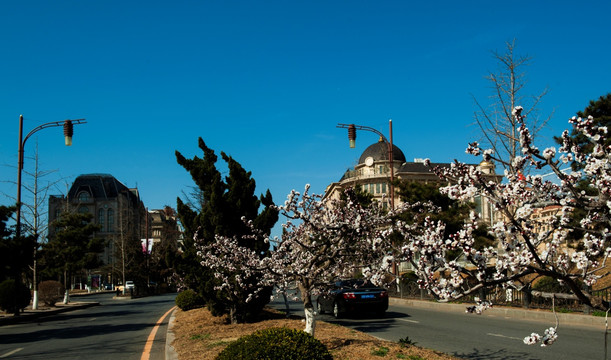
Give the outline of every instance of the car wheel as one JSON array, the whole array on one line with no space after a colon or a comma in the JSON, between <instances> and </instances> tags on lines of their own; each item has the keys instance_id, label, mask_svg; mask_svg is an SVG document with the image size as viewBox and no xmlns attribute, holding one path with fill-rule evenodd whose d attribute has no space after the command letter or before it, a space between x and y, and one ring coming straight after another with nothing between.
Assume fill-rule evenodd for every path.
<instances>
[{"instance_id":1,"label":"car wheel","mask_svg":"<svg viewBox=\"0 0 611 360\"><path fill-rule=\"evenodd\" d=\"M320 302L317 301L317 310L318 314L324 314L323 308Z\"/></svg>"},{"instance_id":2,"label":"car wheel","mask_svg":"<svg viewBox=\"0 0 611 360\"><path fill-rule=\"evenodd\" d=\"M340 318L341 316L341 314L337 302L335 302L333 306L333 314L335 318Z\"/></svg>"}]
</instances>

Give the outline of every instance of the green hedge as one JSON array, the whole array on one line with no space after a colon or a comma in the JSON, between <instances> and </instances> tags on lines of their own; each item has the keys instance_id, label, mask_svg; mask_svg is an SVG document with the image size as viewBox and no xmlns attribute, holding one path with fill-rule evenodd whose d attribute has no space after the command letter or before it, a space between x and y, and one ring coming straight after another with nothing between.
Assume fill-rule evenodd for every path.
<instances>
[{"instance_id":1,"label":"green hedge","mask_svg":"<svg viewBox=\"0 0 611 360\"><path fill-rule=\"evenodd\" d=\"M332 360L332 357L325 345L310 335L302 331L293 329L283 328L271 328L257 331L252 334L244 336L231 343L217 356L216 360Z\"/></svg>"},{"instance_id":2,"label":"green hedge","mask_svg":"<svg viewBox=\"0 0 611 360\"><path fill-rule=\"evenodd\" d=\"M10 313L14 313L18 310L24 310L30 303L31 297L31 293L27 286L18 282L18 284L12 279L3 281L0 285L0 309Z\"/></svg>"},{"instance_id":3,"label":"green hedge","mask_svg":"<svg viewBox=\"0 0 611 360\"><path fill-rule=\"evenodd\" d=\"M203 307L204 302L201 296L194 291L189 289L179 293L176 298L175 302L178 307L184 311L186 311L197 308Z\"/></svg>"}]
</instances>

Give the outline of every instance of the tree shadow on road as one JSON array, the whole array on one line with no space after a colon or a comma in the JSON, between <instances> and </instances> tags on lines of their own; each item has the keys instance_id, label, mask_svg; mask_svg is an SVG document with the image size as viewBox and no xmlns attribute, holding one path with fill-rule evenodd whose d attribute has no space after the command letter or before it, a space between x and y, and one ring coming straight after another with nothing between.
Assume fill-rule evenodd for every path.
<instances>
[{"instance_id":1,"label":"tree shadow on road","mask_svg":"<svg viewBox=\"0 0 611 360\"><path fill-rule=\"evenodd\" d=\"M326 322L336 324L342 326L349 327L356 330L364 332L377 332L386 331L398 325L397 320L411 317L409 314L389 311L382 315L371 313L359 313L347 314L343 317L339 319L335 319L332 315L324 315L319 317L318 319Z\"/></svg>"},{"instance_id":2,"label":"tree shadow on road","mask_svg":"<svg viewBox=\"0 0 611 360\"><path fill-rule=\"evenodd\" d=\"M497 350L486 349L482 350L478 349L473 349L473 351L468 353L461 353L455 352L451 355L462 359L481 360L539 360L540 358L536 357L529 353L512 350L503 349Z\"/></svg>"}]
</instances>

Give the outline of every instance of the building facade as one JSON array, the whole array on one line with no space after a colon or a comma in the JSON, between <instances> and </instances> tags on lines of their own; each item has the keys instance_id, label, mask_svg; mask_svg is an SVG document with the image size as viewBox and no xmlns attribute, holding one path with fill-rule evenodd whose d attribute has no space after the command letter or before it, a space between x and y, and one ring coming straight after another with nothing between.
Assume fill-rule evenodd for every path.
<instances>
[{"instance_id":1,"label":"building facade","mask_svg":"<svg viewBox=\"0 0 611 360\"><path fill-rule=\"evenodd\" d=\"M112 286L121 281L119 274L125 272L125 254L127 249L134 245L138 246L147 233L148 215L139 193L138 189L128 187L109 174L85 174L77 177L68 192L67 196L49 196L49 240L54 237L56 230L52 223L61 216L62 212L73 212L88 213L93 215L93 221L101 228L94 236L105 240L105 251L99 256L103 266L87 275L92 277L91 283L93 287Z\"/></svg>"},{"instance_id":2,"label":"building facade","mask_svg":"<svg viewBox=\"0 0 611 360\"><path fill-rule=\"evenodd\" d=\"M171 207L166 207L163 209L148 210L151 223L151 234L150 238L152 242L153 246L165 243L169 243L174 246L179 245L182 241L182 234L176 213Z\"/></svg>"},{"instance_id":3,"label":"building facade","mask_svg":"<svg viewBox=\"0 0 611 360\"><path fill-rule=\"evenodd\" d=\"M363 151L356 166L352 169L348 169L338 181L327 186L323 200L339 199L345 189L356 187L372 195L374 200L381 202L384 208L390 208L392 203L389 199L394 198L394 208L400 207L403 202L399 195L391 190L390 171L392 166L394 180L437 184L441 186L446 185L441 180L422 159L416 159L412 162L407 162L403 151L394 144L392 154L393 159L389 162L389 145L381 139L376 143L372 144ZM501 214L495 212L491 203L487 198L479 196L472 199L482 220L489 224L499 221ZM496 174L494 164L487 162L483 162L476 166L493 181L502 181L502 176ZM399 264L399 272L411 270L410 264ZM431 167L451 167L450 163L431 163Z\"/></svg>"},{"instance_id":4,"label":"building facade","mask_svg":"<svg viewBox=\"0 0 611 360\"><path fill-rule=\"evenodd\" d=\"M326 189L324 199L339 199L345 189L353 187L359 187L364 191L371 194L375 200L382 202L384 207L389 207L391 203L390 198L393 197L395 207L401 206L402 201L396 192L391 196L390 177L391 166L396 180L439 184L440 186L444 185L437 175L425 164L423 159L416 159L412 162L407 162L403 151L393 144L393 159L389 162L389 146L381 139L376 143L372 144L363 151L355 167L346 171L338 182L331 183ZM484 198L474 198L472 202L476 203L476 208L482 219L488 223L492 223L496 220L498 215L494 212L489 201ZM502 176L496 174L494 164L487 162L482 162L477 166L494 181L502 181ZM431 166L450 167L450 163L431 163Z\"/></svg>"}]
</instances>

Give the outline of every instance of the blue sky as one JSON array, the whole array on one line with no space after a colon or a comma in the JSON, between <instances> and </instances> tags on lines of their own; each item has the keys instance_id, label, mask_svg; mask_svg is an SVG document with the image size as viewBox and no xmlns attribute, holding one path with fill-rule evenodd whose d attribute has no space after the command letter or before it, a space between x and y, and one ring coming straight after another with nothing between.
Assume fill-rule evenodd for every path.
<instances>
[{"instance_id":1,"label":"blue sky","mask_svg":"<svg viewBox=\"0 0 611 360\"><path fill-rule=\"evenodd\" d=\"M52 194L66 193L65 185L84 173L110 173L129 187L138 187L145 205L151 209L176 205L176 197L193 185L188 173L175 162L175 149L188 157L201 156L196 139L201 136L210 148L228 153L253 174L260 194L269 188L279 204L292 189L302 190L308 182L318 194L356 163L362 151L377 139L373 133L359 132L356 149L349 149L346 131L335 127L340 122L370 126L388 134L388 119L393 118L394 141L409 159L429 157L433 162L474 161L463 152L468 142L478 138L478 129L473 125L474 97L486 104L491 89L484 77L499 68L490 51L504 52L505 42L516 38L516 54L532 56L531 65L525 69L528 82L524 94L535 94L550 89L540 108L541 117L554 113L545 134L559 134L567 125L566 121L591 100L611 92L611 48L609 44L611 4L607 1L426 1L76 1L5 1L0 4L0 80L0 193L15 195L19 114L24 114L26 132L43 123L85 117L88 124L75 126L74 146L65 148L60 128L42 130L27 141L26 156L33 156L38 142L41 170L58 170L45 179L60 182ZM0 204L8 205L15 201L2 194ZM26 158L26 169L33 162Z\"/></svg>"}]
</instances>

